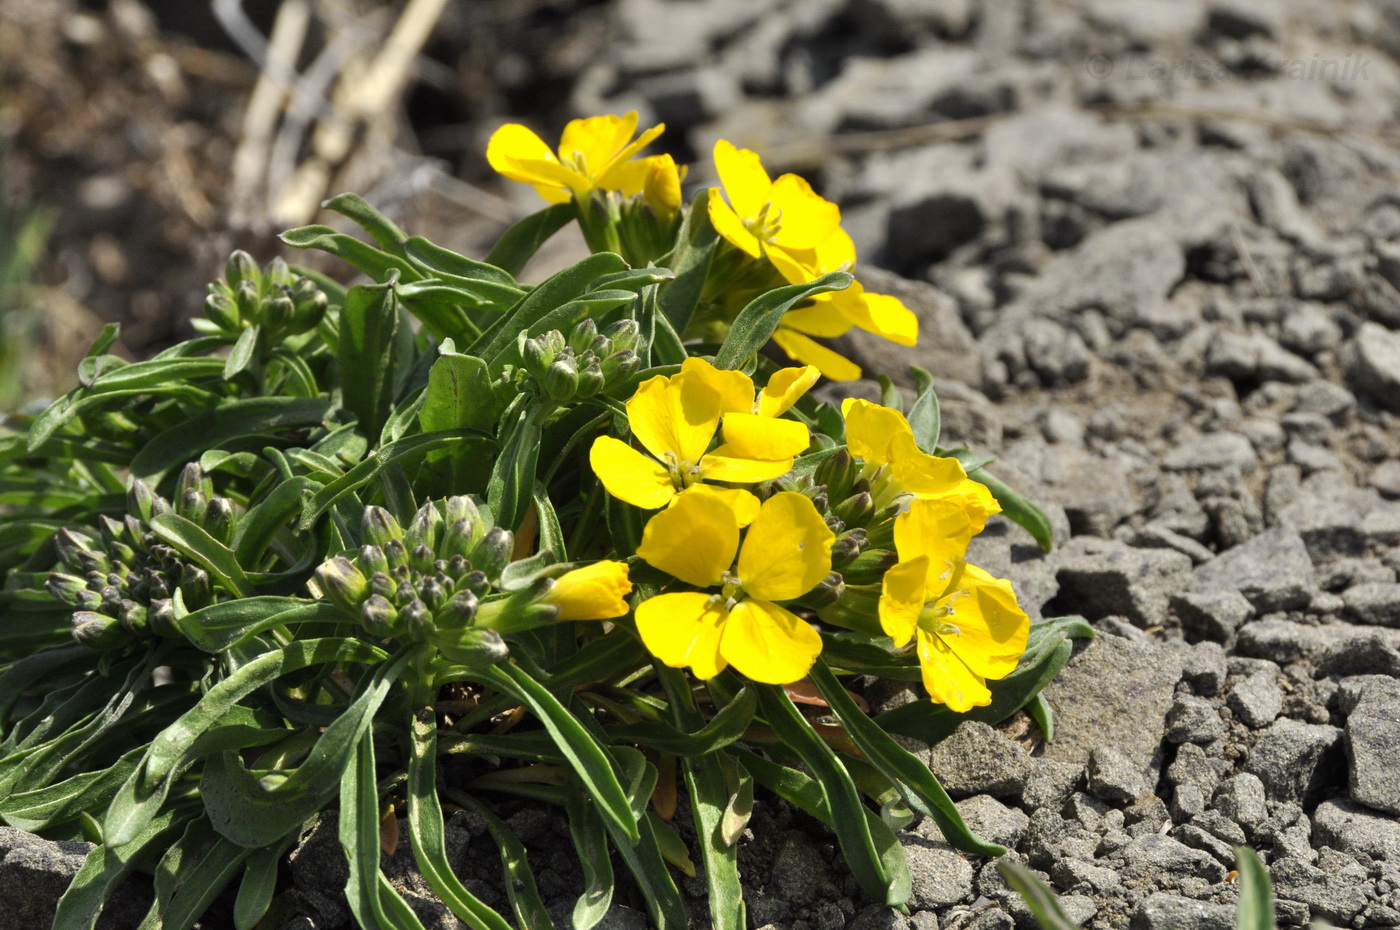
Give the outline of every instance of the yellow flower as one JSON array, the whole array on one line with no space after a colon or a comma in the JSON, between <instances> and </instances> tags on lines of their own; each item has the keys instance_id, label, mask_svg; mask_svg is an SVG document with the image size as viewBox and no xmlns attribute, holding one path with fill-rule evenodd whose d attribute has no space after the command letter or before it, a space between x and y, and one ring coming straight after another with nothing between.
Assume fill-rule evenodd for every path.
<instances>
[{"instance_id":1,"label":"yellow flower","mask_svg":"<svg viewBox=\"0 0 1400 930\"><path fill-rule=\"evenodd\" d=\"M711 388L719 398L723 415L722 430L724 445L715 451L737 458L789 462L810 444L810 435L804 423L780 418L820 378L820 372L813 366L786 368L774 373L763 390L756 395L754 382L742 372L716 368L704 358L692 357L683 361L681 374Z\"/></svg>"},{"instance_id":2,"label":"yellow flower","mask_svg":"<svg viewBox=\"0 0 1400 930\"><path fill-rule=\"evenodd\" d=\"M598 437L590 450L591 467L610 494L645 510L666 506L683 490L701 482L755 483L778 477L791 469L793 457L807 447L811 438L804 423L764 417L760 427L750 422L760 416L741 412L755 406L753 381L741 372L720 370L702 359L690 358L676 376L657 376L643 383L626 405L630 429L652 458L611 437ZM723 418L725 443L711 451L710 446Z\"/></svg>"},{"instance_id":3,"label":"yellow flower","mask_svg":"<svg viewBox=\"0 0 1400 930\"><path fill-rule=\"evenodd\" d=\"M899 562L885 573L879 607L881 627L901 648L916 638L922 680L932 700L960 713L992 702L986 681L1002 678L1014 670L1027 642L1030 620L1018 605L1010 583L962 560L974 530L966 512L956 502L944 500L916 500L895 519L894 534Z\"/></svg>"},{"instance_id":4,"label":"yellow flower","mask_svg":"<svg viewBox=\"0 0 1400 930\"><path fill-rule=\"evenodd\" d=\"M772 181L755 153L720 139L713 152L716 169L723 187L711 189L708 209L711 222L717 232L736 247L755 258L761 258L769 246L790 249L807 249L815 247L839 228L840 214L837 206L816 194L805 180L794 174L785 174Z\"/></svg>"},{"instance_id":5,"label":"yellow flower","mask_svg":"<svg viewBox=\"0 0 1400 930\"><path fill-rule=\"evenodd\" d=\"M593 189L616 190L629 195L641 193L648 173L637 169L630 159L665 130L663 124L647 129L634 140L638 119L637 113L633 111L623 116L608 115L570 121L566 126L556 155L537 134L521 124L504 124L492 136L487 147L487 159L493 169L510 179L533 185L543 198L554 203L563 203L573 198L584 199Z\"/></svg>"},{"instance_id":6,"label":"yellow flower","mask_svg":"<svg viewBox=\"0 0 1400 930\"><path fill-rule=\"evenodd\" d=\"M559 608L558 619L576 621L609 619L623 616L630 610L625 599L632 589L627 563L604 560L568 572L554 580L554 585L541 600Z\"/></svg>"},{"instance_id":7,"label":"yellow flower","mask_svg":"<svg viewBox=\"0 0 1400 930\"><path fill-rule=\"evenodd\" d=\"M911 346L916 345L918 334L918 319L899 299L893 296L866 292L858 280L845 289L819 295L814 299L817 304L827 303L851 324L900 345ZM786 280L794 284L808 283L834 271L851 271L855 265L856 253L854 242L844 230L838 228L829 237L810 249L798 250L774 248L768 251L768 259Z\"/></svg>"},{"instance_id":8,"label":"yellow flower","mask_svg":"<svg viewBox=\"0 0 1400 930\"><path fill-rule=\"evenodd\" d=\"M898 411L860 399L847 398L841 406L846 425L847 447L850 453L864 462L878 509L890 503L893 495L908 494L917 499L937 499L955 502L968 514L974 535L982 531L989 516L1000 512L1001 508L986 486L969 478L961 463L955 458L930 455L919 448L907 419Z\"/></svg>"},{"instance_id":9,"label":"yellow flower","mask_svg":"<svg viewBox=\"0 0 1400 930\"><path fill-rule=\"evenodd\" d=\"M800 597L823 580L830 571L833 534L809 498L794 492L778 492L762 504L740 543L737 520L722 498L697 488L679 497L673 506L653 517L647 525L637 554L648 563L690 585L702 588L722 587L720 593L684 592L661 594L642 603L637 611L637 628L647 649L669 667L689 667L699 679L709 679L729 665L754 681L784 685L805 677L823 646L820 636L809 624L775 602Z\"/></svg>"}]
</instances>

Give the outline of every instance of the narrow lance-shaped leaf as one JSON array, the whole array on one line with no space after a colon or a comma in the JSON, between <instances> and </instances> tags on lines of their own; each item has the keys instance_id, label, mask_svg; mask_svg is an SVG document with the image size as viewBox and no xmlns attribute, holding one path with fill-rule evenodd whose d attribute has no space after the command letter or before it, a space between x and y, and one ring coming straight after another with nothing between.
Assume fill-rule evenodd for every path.
<instances>
[{"instance_id":1,"label":"narrow lance-shaped leaf","mask_svg":"<svg viewBox=\"0 0 1400 930\"><path fill-rule=\"evenodd\" d=\"M755 298L738 314L715 358L715 366L724 369L736 369L770 340L784 314L801 301L817 294L847 288L853 279L847 272L832 272L812 282L777 288Z\"/></svg>"},{"instance_id":2,"label":"narrow lance-shaped leaf","mask_svg":"<svg viewBox=\"0 0 1400 930\"><path fill-rule=\"evenodd\" d=\"M393 289L398 277L391 274L384 285L361 285L351 288L341 313L341 330L337 359L341 375L341 389L344 405L359 421L361 429L366 436L376 438L389 415L393 394L396 329L398 325L398 308Z\"/></svg>"}]
</instances>

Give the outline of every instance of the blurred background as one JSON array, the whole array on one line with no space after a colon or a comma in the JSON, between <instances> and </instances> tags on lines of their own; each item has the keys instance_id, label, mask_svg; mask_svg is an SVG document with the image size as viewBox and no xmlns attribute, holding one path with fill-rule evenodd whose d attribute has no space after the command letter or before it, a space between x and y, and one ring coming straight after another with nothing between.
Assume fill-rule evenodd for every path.
<instances>
[{"instance_id":1,"label":"blurred background","mask_svg":"<svg viewBox=\"0 0 1400 930\"><path fill-rule=\"evenodd\" d=\"M180 338L230 248L248 248L262 262L280 250L277 231L333 218L318 207L327 196L353 189L411 229L454 249L480 254L506 225L540 206L532 190L493 177L484 160L485 140L502 121L523 120L551 140L571 117L634 109L669 128L652 150L702 162L720 136L757 149L774 171L797 170L838 202L865 261L937 285L951 312L925 325L953 349L945 375L972 378L991 396L1023 372L968 369L973 344L1052 262L1114 224L1141 252L1084 258L1139 306L1197 280L1270 294L1297 288L1298 262L1330 281L1359 253L1363 313L1400 316L1400 201L1395 198L1400 5L1376 0L274 0L0 0L0 406L64 390L75 361L105 321L122 323L121 351L140 357ZM537 263L536 276L583 247L564 236ZM709 181L698 165L691 186Z\"/></svg>"}]
</instances>

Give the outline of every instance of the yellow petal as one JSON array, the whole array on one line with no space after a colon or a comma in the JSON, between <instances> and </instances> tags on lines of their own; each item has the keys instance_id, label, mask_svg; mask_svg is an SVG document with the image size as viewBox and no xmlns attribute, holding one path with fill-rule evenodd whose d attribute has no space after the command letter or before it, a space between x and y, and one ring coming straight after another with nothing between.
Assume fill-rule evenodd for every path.
<instances>
[{"instance_id":1,"label":"yellow petal","mask_svg":"<svg viewBox=\"0 0 1400 930\"><path fill-rule=\"evenodd\" d=\"M557 578L544 600L560 608L558 619L580 621L609 619L623 616L630 610L625 599L632 589L627 563L605 560L569 572Z\"/></svg>"},{"instance_id":2,"label":"yellow petal","mask_svg":"<svg viewBox=\"0 0 1400 930\"><path fill-rule=\"evenodd\" d=\"M719 188L711 188L708 203L708 211L710 220L717 233L737 248L756 259L762 258L764 253L762 245L756 237L748 231L740 217L722 197Z\"/></svg>"},{"instance_id":3,"label":"yellow petal","mask_svg":"<svg viewBox=\"0 0 1400 930\"><path fill-rule=\"evenodd\" d=\"M665 154L641 160L646 167L646 175L643 186L644 200L653 213L664 219L673 216L679 209L682 203L681 182L685 174L685 169L677 166L671 155Z\"/></svg>"},{"instance_id":4,"label":"yellow petal","mask_svg":"<svg viewBox=\"0 0 1400 930\"><path fill-rule=\"evenodd\" d=\"M602 184L606 184L612 173L634 157L639 151L648 145L665 130L665 124L659 124L644 131L633 141L615 153L610 160L599 169L598 176Z\"/></svg>"},{"instance_id":5,"label":"yellow petal","mask_svg":"<svg viewBox=\"0 0 1400 930\"><path fill-rule=\"evenodd\" d=\"M780 326L773 335L773 340L787 354L795 360L816 367L824 377L834 381L847 381L859 379L862 369L850 360L791 329Z\"/></svg>"},{"instance_id":6,"label":"yellow petal","mask_svg":"<svg viewBox=\"0 0 1400 930\"><path fill-rule=\"evenodd\" d=\"M731 456L769 461L790 460L805 450L811 442L807 426L796 421L753 414L730 413L725 415L722 424L725 454Z\"/></svg>"},{"instance_id":7,"label":"yellow petal","mask_svg":"<svg viewBox=\"0 0 1400 930\"><path fill-rule=\"evenodd\" d=\"M670 507L653 516L646 525L636 554L652 566L696 587L707 587L719 584L724 574L733 564L739 541L739 528L735 513L727 501L714 495L685 493L678 496Z\"/></svg>"},{"instance_id":8,"label":"yellow petal","mask_svg":"<svg viewBox=\"0 0 1400 930\"><path fill-rule=\"evenodd\" d=\"M751 596L769 600L786 600L799 597L820 583L831 570L831 550L835 537L810 499L797 492L786 491L775 494L762 504L758 514L748 529L739 555L738 576L745 592Z\"/></svg>"},{"instance_id":9,"label":"yellow petal","mask_svg":"<svg viewBox=\"0 0 1400 930\"><path fill-rule=\"evenodd\" d=\"M822 648L821 636L811 626L786 609L762 599L746 598L735 605L724 625L720 646L722 656L740 672L752 680L771 684L790 684L806 677Z\"/></svg>"},{"instance_id":10,"label":"yellow petal","mask_svg":"<svg viewBox=\"0 0 1400 930\"><path fill-rule=\"evenodd\" d=\"M949 648L943 640L919 629L917 650L923 682L933 701L947 705L953 712L964 713L976 706L984 706L991 703L991 695L983 679L972 672Z\"/></svg>"},{"instance_id":11,"label":"yellow petal","mask_svg":"<svg viewBox=\"0 0 1400 930\"><path fill-rule=\"evenodd\" d=\"M538 194L550 203L567 203L572 199L572 195L571 191L555 186L537 183L532 185Z\"/></svg>"},{"instance_id":12,"label":"yellow petal","mask_svg":"<svg viewBox=\"0 0 1400 930\"><path fill-rule=\"evenodd\" d=\"M668 465L667 453L682 462L696 463L704 453L717 430L720 414L717 396L710 390L685 389L685 385L665 376L657 376L643 383L626 405L630 428L648 451Z\"/></svg>"},{"instance_id":13,"label":"yellow petal","mask_svg":"<svg viewBox=\"0 0 1400 930\"><path fill-rule=\"evenodd\" d=\"M809 306L789 311L781 318L780 330L791 330L804 335L825 338L831 338L841 336L850 330L854 324L830 301L818 299Z\"/></svg>"},{"instance_id":14,"label":"yellow petal","mask_svg":"<svg viewBox=\"0 0 1400 930\"><path fill-rule=\"evenodd\" d=\"M746 219L755 218L772 199L772 183L757 154L750 150L737 148L727 140L719 140L712 151L715 167L728 200L737 214Z\"/></svg>"},{"instance_id":15,"label":"yellow petal","mask_svg":"<svg viewBox=\"0 0 1400 930\"><path fill-rule=\"evenodd\" d=\"M823 273L817 269L815 249L799 250L770 246L765 253L770 262L787 281L792 284L807 283L821 277Z\"/></svg>"},{"instance_id":16,"label":"yellow petal","mask_svg":"<svg viewBox=\"0 0 1400 930\"><path fill-rule=\"evenodd\" d=\"M861 399L847 398L842 402L842 411L846 426L847 447L851 454L871 465L881 465L889 463L892 457L892 447L906 436L910 445L914 443L912 430L904 416L896 410Z\"/></svg>"},{"instance_id":17,"label":"yellow petal","mask_svg":"<svg viewBox=\"0 0 1400 930\"><path fill-rule=\"evenodd\" d=\"M605 115L572 120L566 125L562 134L559 149L559 159L566 164L573 164L577 156L595 178L600 176L614 155L624 148L632 138L636 130L638 119L636 111L632 111L622 116Z\"/></svg>"},{"instance_id":18,"label":"yellow petal","mask_svg":"<svg viewBox=\"0 0 1400 930\"><path fill-rule=\"evenodd\" d=\"M658 595L642 603L635 612L638 631L648 651L670 667L681 668L690 667L697 678L704 680L713 677L727 665L720 652L721 637L728 615L722 603L708 594L697 592L684 592Z\"/></svg>"},{"instance_id":19,"label":"yellow petal","mask_svg":"<svg viewBox=\"0 0 1400 930\"><path fill-rule=\"evenodd\" d=\"M844 229L837 227L830 235L816 244L813 250L813 265L823 274L836 270L850 270L856 262L857 255L854 241Z\"/></svg>"},{"instance_id":20,"label":"yellow petal","mask_svg":"<svg viewBox=\"0 0 1400 930\"><path fill-rule=\"evenodd\" d=\"M603 436L596 438L590 450L590 463L594 472L610 495L644 509L655 509L667 505L676 494L668 470L655 461L615 438Z\"/></svg>"},{"instance_id":21,"label":"yellow petal","mask_svg":"<svg viewBox=\"0 0 1400 930\"><path fill-rule=\"evenodd\" d=\"M719 409L725 413L731 412L752 413L754 406L755 387L751 378L741 371L717 368L705 358L691 356L682 363L681 374L687 384L704 386L714 392Z\"/></svg>"},{"instance_id":22,"label":"yellow petal","mask_svg":"<svg viewBox=\"0 0 1400 930\"><path fill-rule=\"evenodd\" d=\"M785 248L800 249L816 247L839 229L840 215L839 206L817 195L806 180L794 174L785 174L772 184L771 195L774 210L780 211L780 229L773 239L773 244ZM741 214L745 211L736 204Z\"/></svg>"},{"instance_id":23,"label":"yellow petal","mask_svg":"<svg viewBox=\"0 0 1400 930\"><path fill-rule=\"evenodd\" d=\"M732 511L737 527L742 528L748 526L757 515L760 505L758 498L749 491L738 488L729 488L706 484L697 484L683 491L678 497L696 494L707 494L719 499Z\"/></svg>"},{"instance_id":24,"label":"yellow petal","mask_svg":"<svg viewBox=\"0 0 1400 930\"><path fill-rule=\"evenodd\" d=\"M1019 606L1010 582L993 576L978 567L964 563L953 592L937 603L948 611L938 619L938 636L974 674L989 679L1000 679L1013 671L1026 647L1030 623L1029 618Z\"/></svg>"},{"instance_id":25,"label":"yellow petal","mask_svg":"<svg viewBox=\"0 0 1400 930\"><path fill-rule=\"evenodd\" d=\"M515 172L514 163L520 161L532 162L536 161L557 163L555 155L538 135L523 125L511 123L503 125L492 134L487 146L487 160L494 170L514 180L529 182L534 179L518 176Z\"/></svg>"},{"instance_id":26,"label":"yellow petal","mask_svg":"<svg viewBox=\"0 0 1400 930\"><path fill-rule=\"evenodd\" d=\"M915 346L918 336L918 317L896 297L866 292L853 295L849 300L842 300L850 289L834 294L834 301L854 324L862 329L904 346Z\"/></svg>"},{"instance_id":27,"label":"yellow petal","mask_svg":"<svg viewBox=\"0 0 1400 930\"><path fill-rule=\"evenodd\" d=\"M599 180L598 187L605 190L617 191L628 197L641 193L645 186L649 168L646 160L632 160L620 164L608 173L605 180Z\"/></svg>"},{"instance_id":28,"label":"yellow petal","mask_svg":"<svg viewBox=\"0 0 1400 930\"><path fill-rule=\"evenodd\" d=\"M960 503L943 499L921 499L911 502L909 509L895 517L893 532L896 549L902 561L925 557L928 561L924 601L931 601L941 595L947 587L953 572L965 555L973 534L971 521Z\"/></svg>"},{"instance_id":29,"label":"yellow petal","mask_svg":"<svg viewBox=\"0 0 1400 930\"><path fill-rule=\"evenodd\" d=\"M757 483L779 477L791 469L792 459L773 461L750 459L731 455L728 445L722 445L703 457L700 463L700 475L702 480L745 484Z\"/></svg>"},{"instance_id":30,"label":"yellow petal","mask_svg":"<svg viewBox=\"0 0 1400 930\"><path fill-rule=\"evenodd\" d=\"M758 414L767 417L778 417L789 409L816 383L821 373L812 365L780 369L772 375L758 398Z\"/></svg>"},{"instance_id":31,"label":"yellow petal","mask_svg":"<svg viewBox=\"0 0 1400 930\"><path fill-rule=\"evenodd\" d=\"M928 562L926 557L921 556L907 561L901 561L886 571L883 579L879 607L879 618L884 632L901 648L912 638L925 603L925 592Z\"/></svg>"}]
</instances>

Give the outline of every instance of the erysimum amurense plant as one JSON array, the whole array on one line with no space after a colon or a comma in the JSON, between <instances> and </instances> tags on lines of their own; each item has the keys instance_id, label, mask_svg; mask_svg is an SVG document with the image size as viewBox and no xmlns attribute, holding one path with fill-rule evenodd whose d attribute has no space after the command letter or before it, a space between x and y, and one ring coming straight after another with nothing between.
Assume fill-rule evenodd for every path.
<instances>
[{"instance_id":1,"label":"erysimum amurense plant","mask_svg":"<svg viewBox=\"0 0 1400 930\"><path fill-rule=\"evenodd\" d=\"M501 849L513 922L532 929L550 926L520 842L490 808L509 796L557 808L567 819L587 884L571 920L581 930L601 921L624 869L659 928L688 926L673 870L703 872L713 928L745 927L736 850L760 788L827 824L869 898L902 907L911 883L896 831L918 815L932 817L958 849L994 856L1003 850L973 837L927 767L894 736L937 742L965 718L996 722L1025 708L1049 734L1050 712L1038 695L1089 629L1076 619L1030 623L1010 585L966 561L969 540L1001 511L1050 546L1045 516L992 475L975 451L939 448L939 411L928 374L915 368L912 404L886 380L881 402L818 403L810 391L821 378L854 378L858 368L819 341L856 327L912 344L918 321L897 299L860 289L838 210L793 174L771 180L756 155L723 142L714 151L721 186L681 203L682 172L669 157L639 155L662 127L638 134L632 114L573 121L556 150L515 124L492 137L488 159L504 176L533 185L551 205L516 224L482 262L409 235L353 194L326 204L364 228L370 242L319 225L286 232L286 244L335 254L370 279L350 288L277 259L264 267L238 252L209 292L198 336L135 364L108 353L118 334L109 327L78 368L79 387L0 437L0 564L6 572L0 640L0 819L17 828L96 844L59 905L56 928L91 927L110 891L133 869L153 874L155 895L145 926L184 930L228 887L238 928L279 925L278 862L322 812L334 811L350 872L345 894L359 927L416 930L422 924L379 869L401 813L414 857L429 887L468 927L501 930L509 921L477 898L448 865L444 819L451 810L478 814ZM532 287L516 277L538 246L569 222L578 222L594 254ZM871 717L859 694L874 677L916 683L922 698Z\"/></svg>"}]
</instances>

